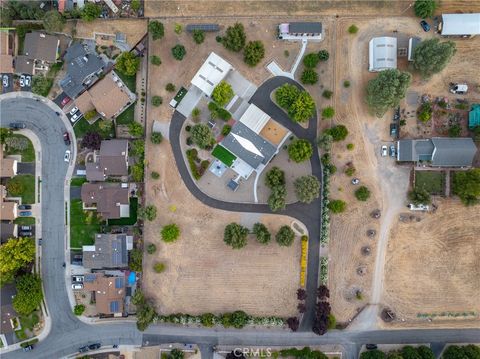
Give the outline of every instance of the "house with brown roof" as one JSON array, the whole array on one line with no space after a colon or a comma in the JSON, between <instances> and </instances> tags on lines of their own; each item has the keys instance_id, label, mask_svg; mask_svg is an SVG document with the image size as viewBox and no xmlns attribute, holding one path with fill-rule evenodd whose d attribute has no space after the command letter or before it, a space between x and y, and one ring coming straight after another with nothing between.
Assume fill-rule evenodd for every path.
<instances>
[{"instance_id":1,"label":"house with brown roof","mask_svg":"<svg viewBox=\"0 0 480 359\"><path fill-rule=\"evenodd\" d=\"M9 32L4 30L0 30L0 73L13 73L13 57L12 55L13 51L11 47L12 42L10 39Z\"/></svg>"},{"instance_id":2,"label":"house with brown roof","mask_svg":"<svg viewBox=\"0 0 480 359\"><path fill-rule=\"evenodd\" d=\"M133 237L125 234L95 234L95 244L93 245L83 246L83 267L91 269L128 268L128 251L132 250L133 246Z\"/></svg>"},{"instance_id":3,"label":"house with brown roof","mask_svg":"<svg viewBox=\"0 0 480 359\"><path fill-rule=\"evenodd\" d=\"M0 145L0 178L6 178L4 177L10 178L16 175L17 173L17 160L13 158L4 158L3 155L3 146Z\"/></svg>"},{"instance_id":4,"label":"house with brown roof","mask_svg":"<svg viewBox=\"0 0 480 359\"><path fill-rule=\"evenodd\" d=\"M124 183L83 183L81 190L81 197L84 210L96 210L105 220L112 219L125 218L130 216L129 198L130 194L128 184Z\"/></svg>"},{"instance_id":5,"label":"house with brown roof","mask_svg":"<svg viewBox=\"0 0 480 359\"><path fill-rule=\"evenodd\" d=\"M15 60L15 73L25 73L34 75L38 71L48 71L51 65L57 62L60 56L60 39L56 36L37 31L33 31L25 35L24 47L23 51L24 55L17 56Z\"/></svg>"},{"instance_id":6,"label":"house with brown roof","mask_svg":"<svg viewBox=\"0 0 480 359\"><path fill-rule=\"evenodd\" d=\"M130 91L114 71L111 71L102 79L98 81L91 87L80 95L75 101L76 105L82 113L84 113L95 110L106 119L114 119L128 107L136 101L136 95Z\"/></svg>"},{"instance_id":7,"label":"house with brown roof","mask_svg":"<svg viewBox=\"0 0 480 359\"><path fill-rule=\"evenodd\" d=\"M6 187L2 185L0 185L0 194L1 192L0 199L0 220L11 221L12 221L18 217L18 206L17 202L5 201L5 199L7 195Z\"/></svg>"},{"instance_id":8,"label":"house with brown roof","mask_svg":"<svg viewBox=\"0 0 480 359\"><path fill-rule=\"evenodd\" d=\"M105 181L109 177L115 177L128 176L129 159L128 158L128 140L113 139L115 140L108 140L102 141L101 146L99 151L95 151L93 155L93 162L86 162L86 176L88 181Z\"/></svg>"},{"instance_id":9,"label":"house with brown roof","mask_svg":"<svg viewBox=\"0 0 480 359\"><path fill-rule=\"evenodd\" d=\"M124 311L125 306L126 288L126 278L122 271L120 276L115 276L107 275L102 272L90 273L84 275L84 290L92 292L92 299L95 303L98 315L108 315L121 316Z\"/></svg>"}]
</instances>

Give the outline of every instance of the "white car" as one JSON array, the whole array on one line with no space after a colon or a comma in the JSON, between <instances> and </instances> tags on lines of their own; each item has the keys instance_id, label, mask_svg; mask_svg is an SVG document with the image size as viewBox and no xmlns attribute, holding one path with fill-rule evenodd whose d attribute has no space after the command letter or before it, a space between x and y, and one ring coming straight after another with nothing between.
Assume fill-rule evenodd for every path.
<instances>
[{"instance_id":1,"label":"white car","mask_svg":"<svg viewBox=\"0 0 480 359\"><path fill-rule=\"evenodd\" d=\"M81 113L79 112L78 112L74 114L70 119L72 123L74 122L81 117Z\"/></svg>"},{"instance_id":2,"label":"white car","mask_svg":"<svg viewBox=\"0 0 480 359\"><path fill-rule=\"evenodd\" d=\"M352 184L355 185L359 184L360 182L361 181L357 178L353 178L351 181Z\"/></svg>"},{"instance_id":3,"label":"white car","mask_svg":"<svg viewBox=\"0 0 480 359\"><path fill-rule=\"evenodd\" d=\"M69 113L70 115L74 115L78 110L78 107L75 107L71 109Z\"/></svg>"},{"instance_id":4,"label":"white car","mask_svg":"<svg viewBox=\"0 0 480 359\"><path fill-rule=\"evenodd\" d=\"M71 153L70 150L66 150L64 157L64 161L66 162L70 162L70 157Z\"/></svg>"},{"instance_id":5,"label":"white car","mask_svg":"<svg viewBox=\"0 0 480 359\"><path fill-rule=\"evenodd\" d=\"M76 290L80 290L83 289L83 284L79 283L75 283L77 284L72 284L72 289Z\"/></svg>"},{"instance_id":6,"label":"white car","mask_svg":"<svg viewBox=\"0 0 480 359\"><path fill-rule=\"evenodd\" d=\"M31 76L27 76L29 75L25 76L25 86L31 86Z\"/></svg>"},{"instance_id":7,"label":"white car","mask_svg":"<svg viewBox=\"0 0 480 359\"><path fill-rule=\"evenodd\" d=\"M21 75L19 82L20 82L20 86L23 87L25 86L25 76L23 75Z\"/></svg>"},{"instance_id":8,"label":"white car","mask_svg":"<svg viewBox=\"0 0 480 359\"><path fill-rule=\"evenodd\" d=\"M387 155L387 146L385 145L383 145L381 149L381 155L382 157L386 157Z\"/></svg>"}]
</instances>

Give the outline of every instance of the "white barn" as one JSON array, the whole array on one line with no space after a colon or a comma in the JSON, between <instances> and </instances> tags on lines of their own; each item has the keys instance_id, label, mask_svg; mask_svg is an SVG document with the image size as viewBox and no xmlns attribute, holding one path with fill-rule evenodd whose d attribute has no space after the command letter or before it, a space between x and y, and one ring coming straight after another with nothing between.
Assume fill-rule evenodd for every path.
<instances>
[{"instance_id":1,"label":"white barn","mask_svg":"<svg viewBox=\"0 0 480 359\"><path fill-rule=\"evenodd\" d=\"M191 83L198 88L204 93L210 97L214 89L226 76L233 67L226 61L214 52L211 52L209 56L195 75L192 80Z\"/></svg>"},{"instance_id":2,"label":"white barn","mask_svg":"<svg viewBox=\"0 0 480 359\"><path fill-rule=\"evenodd\" d=\"M369 43L369 72L377 72L382 71L388 69L397 69L397 39L393 37L379 37L375 38L372 38Z\"/></svg>"},{"instance_id":3,"label":"white barn","mask_svg":"<svg viewBox=\"0 0 480 359\"><path fill-rule=\"evenodd\" d=\"M442 21L439 26L439 29L442 36L470 36L472 37L480 34L480 13L473 13L469 14L442 14Z\"/></svg>"}]
</instances>

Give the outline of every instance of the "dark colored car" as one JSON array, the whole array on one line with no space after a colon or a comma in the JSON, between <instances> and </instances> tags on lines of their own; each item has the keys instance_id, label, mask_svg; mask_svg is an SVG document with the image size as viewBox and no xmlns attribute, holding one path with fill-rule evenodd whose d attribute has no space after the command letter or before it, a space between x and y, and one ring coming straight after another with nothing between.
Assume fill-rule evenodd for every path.
<instances>
[{"instance_id":1,"label":"dark colored car","mask_svg":"<svg viewBox=\"0 0 480 359\"><path fill-rule=\"evenodd\" d=\"M100 348L101 347L101 343L93 343L95 344L91 344L87 347L91 350L95 350Z\"/></svg>"},{"instance_id":2,"label":"dark colored car","mask_svg":"<svg viewBox=\"0 0 480 359\"><path fill-rule=\"evenodd\" d=\"M32 206L30 205L20 205L19 204L18 209L23 210L28 210L32 209Z\"/></svg>"},{"instance_id":3,"label":"dark colored car","mask_svg":"<svg viewBox=\"0 0 480 359\"><path fill-rule=\"evenodd\" d=\"M26 128L26 127L25 123L19 122L13 122L15 123L10 123L9 125L11 129L22 129Z\"/></svg>"},{"instance_id":4,"label":"dark colored car","mask_svg":"<svg viewBox=\"0 0 480 359\"><path fill-rule=\"evenodd\" d=\"M66 132L63 134L63 138L65 145L69 146L71 143L70 139L69 134L70 133Z\"/></svg>"},{"instance_id":5,"label":"dark colored car","mask_svg":"<svg viewBox=\"0 0 480 359\"><path fill-rule=\"evenodd\" d=\"M379 347L375 344L366 344L366 349L370 350L374 350L378 348Z\"/></svg>"},{"instance_id":6,"label":"dark colored car","mask_svg":"<svg viewBox=\"0 0 480 359\"><path fill-rule=\"evenodd\" d=\"M81 353L86 352L89 350L89 346L82 346L84 347L81 347L77 350Z\"/></svg>"},{"instance_id":7,"label":"dark colored car","mask_svg":"<svg viewBox=\"0 0 480 359\"><path fill-rule=\"evenodd\" d=\"M423 19L420 23L420 24L422 28L425 32L429 32L431 28L429 24L424 20Z\"/></svg>"},{"instance_id":8,"label":"dark colored car","mask_svg":"<svg viewBox=\"0 0 480 359\"><path fill-rule=\"evenodd\" d=\"M23 211L19 213L19 216L22 217L28 217L32 216L32 212L30 211Z\"/></svg>"},{"instance_id":9,"label":"dark colored car","mask_svg":"<svg viewBox=\"0 0 480 359\"><path fill-rule=\"evenodd\" d=\"M23 348L24 353L25 352L27 352L33 350L33 346L31 345L29 345Z\"/></svg>"},{"instance_id":10,"label":"dark colored car","mask_svg":"<svg viewBox=\"0 0 480 359\"><path fill-rule=\"evenodd\" d=\"M397 125L395 124L390 124L390 136L394 138L397 137Z\"/></svg>"},{"instance_id":11,"label":"dark colored car","mask_svg":"<svg viewBox=\"0 0 480 359\"><path fill-rule=\"evenodd\" d=\"M397 156L396 155L396 150L394 145L390 145L390 146L389 150L390 149L389 153L390 151L390 156L393 157Z\"/></svg>"}]
</instances>

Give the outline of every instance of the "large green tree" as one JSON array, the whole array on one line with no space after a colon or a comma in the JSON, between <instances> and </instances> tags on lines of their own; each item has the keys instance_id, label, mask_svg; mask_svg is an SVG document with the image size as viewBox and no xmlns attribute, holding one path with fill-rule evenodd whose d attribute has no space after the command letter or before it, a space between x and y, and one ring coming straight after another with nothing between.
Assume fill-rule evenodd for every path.
<instances>
[{"instance_id":1,"label":"large green tree","mask_svg":"<svg viewBox=\"0 0 480 359\"><path fill-rule=\"evenodd\" d=\"M411 75L407 72L403 72L396 69L389 69L381 72L373 79L368 82L366 90L367 96L366 101L372 113L379 117L381 117L391 108L397 107L402 99L404 98L411 81Z\"/></svg>"},{"instance_id":2,"label":"large green tree","mask_svg":"<svg viewBox=\"0 0 480 359\"><path fill-rule=\"evenodd\" d=\"M33 239L19 237L21 238L12 238L0 246L0 284L10 282L13 280L16 273L19 269L23 268L34 260L35 256L35 244Z\"/></svg>"},{"instance_id":3,"label":"large green tree","mask_svg":"<svg viewBox=\"0 0 480 359\"><path fill-rule=\"evenodd\" d=\"M152 34L152 38L153 40L157 40L163 38L164 36L164 24L158 21L154 20L149 22L148 27L149 32Z\"/></svg>"},{"instance_id":4,"label":"large green tree","mask_svg":"<svg viewBox=\"0 0 480 359\"><path fill-rule=\"evenodd\" d=\"M167 225L162 228L161 233L162 240L168 243L176 241L179 237L181 232L179 226L176 224L172 223L172 224Z\"/></svg>"},{"instance_id":5,"label":"large green tree","mask_svg":"<svg viewBox=\"0 0 480 359\"><path fill-rule=\"evenodd\" d=\"M272 212L277 212L277 211L285 209L286 203L286 196L287 194L285 185L278 185L280 186L275 186L272 190L270 195L268 199L268 204Z\"/></svg>"},{"instance_id":6,"label":"large green tree","mask_svg":"<svg viewBox=\"0 0 480 359\"><path fill-rule=\"evenodd\" d=\"M245 46L244 51L244 59L245 63L252 67L257 65L264 57L265 53L265 49L263 44L262 42L257 40L258 41L251 41Z\"/></svg>"},{"instance_id":7,"label":"large green tree","mask_svg":"<svg viewBox=\"0 0 480 359\"><path fill-rule=\"evenodd\" d=\"M254 233L258 242L262 244L267 244L269 243L271 239L271 235L267 228L263 223L258 222L254 224L252 232Z\"/></svg>"},{"instance_id":8,"label":"large green tree","mask_svg":"<svg viewBox=\"0 0 480 359\"><path fill-rule=\"evenodd\" d=\"M435 0L416 0L414 6L414 11L416 16L423 19L427 18L432 17L434 13L437 6L437 4Z\"/></svg>"},{"instance_id":9,"label":"large green tree","mask_svg":"<svg viewBox=\"0 0 480 359\"><path fill-rule=\"evenodd\" d=\"M480 346L471 344L469 345L463 346L451 345L447 347L442 356L443 359L480 359Z\"/></svg>"},{"instance_id":10,"label":"large green tree","mask_svg":"<svg viewBox=\"0 0 480 359\"><path fill-rule=\"evenodd\" d=\"M275 91L275 100L279 106L283 108L288 110L292 105L297 98L300 92L300 91L296 86L289 84L284 84Z\"/></svg>"},{"instance_id":11,"label":"large green tree","mask_svg":"<svg viewBox=\"0 0 480 359\"><path fill-rule=\"evenodd\" d=\"M294 183L295 191L297 197L301 202L306 203L310 203L314 200L319 197L320 191L320 183L317 177L310 175L306 175L308 176L303 176L296 179Z\"/></svg>"},{"instance_id":12,"label":"large green tree","mask_svg":"<svg viewBox=\"0 0 480 359\"><path fill-rule=\"evenodd\" d=\"M413 65L416 70L419 71L423 78L428 78L444 69L456 53L456 44L452 41L440 42L438 38L432 38L421 42L414 50L413 57Z\"/></svg>"},{"instance_id":13,"label":"large green tree","mask_svg":"<svg viewBox=\"0 0 480 359\"><path fill-rule=\"evenodd\" d=\"M53 32L58 32L62 31L66 21L62 14L55 10L51 10L51 11L46 12L44 17L43 20L43 25L45 29L45 30Z\"/></svg>"},{"instance_id":14,"label":"large green tree","mask_svg":"<svg viewBox=\"0 0 480 359\"><path fill-rule=\"evenodd\" d=\"M43 299L43 295L40 276L28 273L18 278L16 282L16 287L17 293L13 299L13 306L17 313L25 315L29 315L31 313L39 307Z\"/></svg>"},{"instance_id":15,"label":"large green tree","mask_svg":"<svg viewBox=\"0 0 480 359\"><path fill-rule=\"evenodd\" d=\"M226 33L222 40L224 47L231 51L238 52L244 48L246 40L246 36L243 24L239 23L235 23L234 25L227 28Z\"/></svg>"},{"instance_id":16,"label":"large green tree","mask_svg":"<svg viewBox=\"0 0 480 359\"><path fill-rule=\"evenodd\" d=\"M289 115L293 121L298 122L305 122L309 120L313 116L315 112L315 103L313 99L308 92L302 90L290 107L288 111Z\"/></svg>"},{"instance_id":17,"label":"large green tree","mask_svg":"<svg viewBox=\"0 0 480 359\"><path fill-rule=\"evenodd\" d=\"M459 171L454 173L453 180L453 192L460 197L460 198L465 205L470 205L477 204L480 200L480 168L477 168L466 171Z\"/></svg>"},{"instance_id":18,"label":"large green tree","mask_svg":"<svg viewBox=\"0 0 480 359\"><path fill-rule=\"evenodd\" d=\"M234 249L240 249L247 245L247 238L249 231L248 229L236 223L230 223L225 227L224 234L224 242L229 245Z\"/></svg>"},{"instance_id":19,"label":"large green tree","mask_svg":"<svg viewBox=\"0 0 480 359\"><path fill-rule=\"evenodd\" d=\"M213 144L215 140L212 132L208 126L204 124L200 123L199 124L195 124L191 129L191 138L194 144L195 144L202 149L203 149L207 148Z\"/></svg>"},{"instance_id":20,"label":"large green tree","mask_svg":"<svg viewBox=\"0 0 480 359\"><path fill-rule=\"evenodd\" d=\"M234 92L231 85L225 81L221 81L214 89L212 93L212 98L218 105L223 106L227 105L229 101L233 98L234 94Z\"/></svg>"},{"instance_id":21,"label":"large green tree","mask_svg":"<svg viewBox=\"0 0 480 359\"><path fill-rule=\"evenodd\" d=\"M323 134L331 136L332 140L336 142L341 141L343 141L348 135L348 129L343 125L338 125L325 130L324 130Z\"/></svg>"},{"instance_id":22,"label":"large green tree","mask_svg":"<svg viewBox=\"0 0 480 359\"><path fill-rule=\"evenodd\" d=\"M294 139L288 146L288 150L289 158L298 163L307 160L312 156L313 152L313 147L309 141L305 139Z\"/></svg>"},{"instance_id":23,"label":"large green tree","mask_svg":"<svg viewBox=\"0 0 480 359\"><path fill-rule=\"evenodd\" d=\"M87 2L83 8L82 10L81 17L84 21L89 22L99 18L102 12L102 8L94 3L91 2Z\"/></svg>"},{"instance_id":24,"label":"large green tree","mask_svg":"<svg viewBox=\"0 0 480 359\"><path fill-rule=\"evenodd\" d=\"M265 181L265 185L271 189L277 186L281 186L285 185L285 178L284 171L282 171L279 167L273 166L266 174Z\"/></svg>"},{"instance_id":25,"label":"large green tree","mask_svg":"<svg viewBox=\"0 0 480 359\"><path fill-rule=\"evenodd\" d=\"M431 200L430 197L430 193L424 188L420 188L416 187L411 191L409 192L408 196L411 201L416 205L421 204L429 204Z\"/></svg>"},{"instance_id":26,"label":"large green tree","mask_svg":"<svg viewBox=\"0 0 480 359\"><path fill-rule=\"evenodd\" d=\"M290 226L285 225L280 228L275 237L275 239L280 246L291 246L293 242L295 237L295 233L294 232L290 227Z\"/></svg>"},{"instance_id":27,"label":"large green tree","mask_svg":"<svg viewBox=\"0 0 480 359\"><path fill-rule=\"evenodd\" d=\"M133 54L133 53L127 51L125 52L124 52L117 58L115 68L120 72L128 76L132 76L135 75L139 68L140 64L140 59Z\"/></svg>"}]
</instances>

